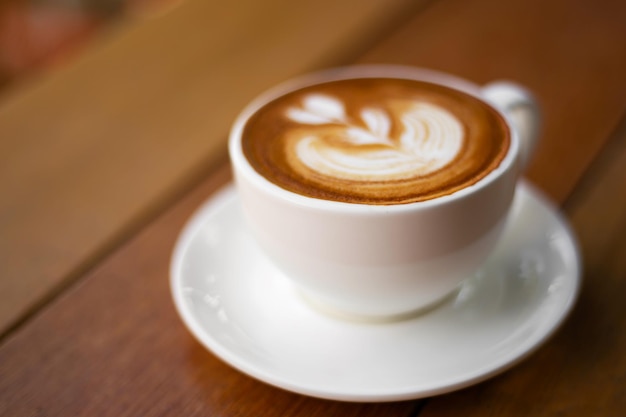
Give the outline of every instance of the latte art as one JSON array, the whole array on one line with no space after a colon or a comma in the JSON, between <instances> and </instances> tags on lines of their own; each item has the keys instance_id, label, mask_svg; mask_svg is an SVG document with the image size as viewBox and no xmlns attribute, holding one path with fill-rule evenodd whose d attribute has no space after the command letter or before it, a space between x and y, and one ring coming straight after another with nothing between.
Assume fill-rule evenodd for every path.
<instances>
[{"instance_id":1,"label":"latte art","mask_svg":"<svg viewBox=\"0 0 626 417\"><path fill-rule=\"evenodd\" d=\"M436 105L399 100L387 104L389 110L378 108L363 108L358 113L360 120L352 121L347 115L344 104L337 98L321 95L304 96L301 107L288 108L285 116L303 126L290 134L289 152L297 155L295 159L322 175L356 181L381 181L402 179L417 175L426 175L439 169L453 160L461 148L464 133L462 125L451 113ZM403 127L396 135L391 135L391 127L394 122Z\"/></svg>"},{"instance_id":2,"label":"latte art","mask_svg":"<svg viewBox=\"0 0 626 417\"><path fill-rule=\"evenodd\" d=\"M290 92L262 106L247 121L242 131L241 142L243 153L254 169L269 181L287 190L310 197L358 204L401 204L432 199L454 192L477 182L498 166L508 151L509 133L505 122L496 111L479 99L448 87L415 80L378 78L357 78L327 82Z\"/></svg>"}]
</instances>

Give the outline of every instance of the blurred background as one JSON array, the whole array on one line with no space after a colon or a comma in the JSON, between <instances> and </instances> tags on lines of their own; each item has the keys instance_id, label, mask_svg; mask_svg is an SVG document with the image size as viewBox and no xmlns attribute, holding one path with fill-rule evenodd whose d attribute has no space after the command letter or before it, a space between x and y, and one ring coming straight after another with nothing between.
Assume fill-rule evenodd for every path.
<instances>
[{"instance_id":1,"label":"blurred background","mask_svg":"<svg viewBox=\"0 0 626 417\"><path fill-rule=\"evenodd\" d=\"M0 0L0 92L9 85L35 75L40 71L61 65L69 60L83 48L88 40L99 32L124 19L143 19L160 14L176 6L180 0Z\"/></svg>"}]
</instances>

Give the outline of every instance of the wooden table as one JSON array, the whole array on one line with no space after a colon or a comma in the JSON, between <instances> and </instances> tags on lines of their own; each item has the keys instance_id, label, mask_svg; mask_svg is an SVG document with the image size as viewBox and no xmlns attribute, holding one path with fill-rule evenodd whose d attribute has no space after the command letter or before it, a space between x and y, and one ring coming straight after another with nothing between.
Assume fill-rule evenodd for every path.
<instances>
[{"instance_id":1,"label":"wooden table","mask_svg":"<svg viewBox=\"0 0 626 417\"><path fill-rule=\"evenodd\" d=\"M618 1L462 0L417 1L243 0L239 2L188 0L172 11L151 20L122 22L97 39L75 63L13 89L0 98L0 416L271 416L375 416L573 416L586 415L619 416L626 412L626 54L626 3ZM499 78L516 80L535 91L544 109L545 122L540 146L526 176L560 206L579 238L585 266L583 291L573 313L554 337L523 363L488 381L457 392L425 400L378 404L356 404L319 400L282 391L252 379L221 362L193 339L175 312L168 287L168 265L176 236L195 208L231 179L224 145L230 123L242 106L260 91L295 74L341 64L374 62L416 65L451 72L481 84Z\"/></svg>"}]
</instances>

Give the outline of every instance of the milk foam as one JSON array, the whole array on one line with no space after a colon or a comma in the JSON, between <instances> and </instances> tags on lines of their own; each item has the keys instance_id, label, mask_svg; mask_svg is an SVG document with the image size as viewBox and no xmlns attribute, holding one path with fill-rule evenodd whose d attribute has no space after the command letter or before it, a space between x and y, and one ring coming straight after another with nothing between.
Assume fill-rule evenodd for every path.
<instances>
[{"instance_id":1,"label":"milk foam","mask_svg":"<svg viewBox=\"0 0 626 417\"><path fill-rule=\"evenodd\" d=\"M460 121L450 111L431 103L397 99L382 103L381 107L366 107L348 112L343 102L332 96L320 94L309 94L302 99L300 105L288 108L285 114L287 118L298 124L289 134L293 153L307 167L323 175L341 179L361 181L367 180L384 181L427 175L449 164L460 152L464 139L464 130ZM356 121L351 115L358 114Z\"/></svg>"}]
</instances>

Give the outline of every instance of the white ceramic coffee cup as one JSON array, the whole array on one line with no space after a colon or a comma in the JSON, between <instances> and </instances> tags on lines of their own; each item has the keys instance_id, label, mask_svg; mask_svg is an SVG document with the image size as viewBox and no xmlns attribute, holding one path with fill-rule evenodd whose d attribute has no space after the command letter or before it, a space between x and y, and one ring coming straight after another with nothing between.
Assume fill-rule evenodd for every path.
<instances>
[{"instance_id":1,"label":"white ceramic coffee cup","mask_svg":"<svg viewBox=\"0 0 626 417\"><path fill-rule=\"evenodd\" d=\"M525 89L509 82L497 82L481 87L456 77L438 72L410 67L382 65L370 65L333 69L298 78L281 85L263 94L246 107L236 120L230 134L229 149L237 188L247 226L266 255L291 281L307 299L324 310L345 317L376 320L400 317L432 306L450 294L482 265L492 250L505 224L521 169L531 152L537 137L539 114L535 101ZM377 77L416 79L439 84L468 93L489 104L502 114L510 130L511 138L509 150L500 165L477 183L452 194L425 201L398 205L377 205L355 204L311 198L288 191L274 184L255 171L242 152L241 133L249 117L264 104L292 90L330 80Z\"/></svg>"}]
</instances>

